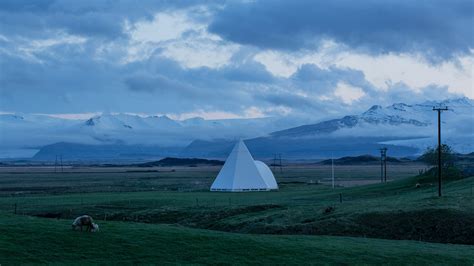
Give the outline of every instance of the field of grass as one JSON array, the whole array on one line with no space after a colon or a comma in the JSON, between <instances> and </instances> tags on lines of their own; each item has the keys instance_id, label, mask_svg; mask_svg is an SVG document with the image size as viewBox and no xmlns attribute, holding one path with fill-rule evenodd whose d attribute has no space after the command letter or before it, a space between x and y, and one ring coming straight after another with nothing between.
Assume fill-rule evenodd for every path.
<instances>
[{"instance_id":1,"label":"field of grass","mask_svg":"<svg viewBox=\"0 0 474 266\"><path fill-rule=\"evenodd\" d=\"M148 168L136 167L65 167L61 173L59 168L56 173L54 167L0 167L0 195L23 194L51 194L100 192L174 190L185 191L208 190L212 182L217 175L220 167L204 166L206 167L152 167ZM315 183L319 182L326 183L331 181L331 166L306 164L302 165L286 165L281 173L279 168L274 169L274 174L280 184L293 183ZM361 181L371 183L380 181L380 165L335 165L336 184L344 184L349 181ZM422 164L413 163L409 164L400 164L389 166L388 175L389 180L399 179L416 175L420 169L427 168Z\"/></svg>"},{"instance_id":2,"label":"field of grass","mask_svg":"<svg viewBox=\"0 0 474 266\"><path fill-rule=\"evenodd\" d=\"M66 173L52 173L46 169L33 170L9 169L5 168L0 171L0 208L1 226L0 254L31 253L30 257L6 261L16 263L58 261L68 263L78 258L97 263L110 261L114 250L120 250L119 260L129 262L209 263L221 247L226 248L215 261L223 263L280 262L297 264L302 262L355 263L376 263L473 264L474 258L474 231L474 177L444 182L444 197L437 198L436 180L424 177L407 177L418 172L420 165L411 165L392 169L391 182L353 187L332 187L313 181L327 178L327 169L315 167L285 169L283 176L277 175L281 190L274 192L227 193L208 192L208 189L219 168L181 168L122 169L93 168L89 169L66 169ZM97 234L80 234L69 230L70 219L85 213L92 215L101 226L102 231ZM378 180L378 166L346 166L344 180ZM77 247L74 239L88 239L94 243L101 243L102 253L90 247ZM42 250L38 247L45 242L53 244L53 249ZM3 242L16 244L6 248ZM15 245L25 247L16 251ZM60 220L37 217L54 217ZM420 189L414 186L420 182ZM30 236L34 241L26 241Z\"/></svg>"},{"instance_id":3,"label":"field of grass","mask_svg":"<svg viewBox=\"0 0 474 266\"><path fill-rule=\"evenodd\" d=\"M74 264L113 264L117 263L168 264L289 264L297 265L306 264L378 264L473 265L474 251L471 246L438 244L410 241L399 241L362 238L316 236L279 236L238 234L186 228L167 225L152 225L139 223L111 222L101 222L101 233L83 233L70 231L70 221L64 220L44 219L0 213L0 265L12 265L37 263Z\"/></svg>"}]
</instances>

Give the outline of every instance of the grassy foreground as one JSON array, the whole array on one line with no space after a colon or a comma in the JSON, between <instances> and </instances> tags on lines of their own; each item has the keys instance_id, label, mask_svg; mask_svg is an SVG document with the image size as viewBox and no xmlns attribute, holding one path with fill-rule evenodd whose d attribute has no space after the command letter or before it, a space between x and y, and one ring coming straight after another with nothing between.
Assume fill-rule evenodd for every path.
<instances>
[{"instance_id":1,"label":"grassy foreground","mask_svg":"<svg viewBox=\"0 0 474 266\"><path fill-rule=\"evenodd\" d=\"M54 263L59 264L82 264L86 263L101 264L131 263L184 264L250 264L407 264L472 265L474 261L474 250L473 246L439 244L410 241L400 241L343 237L309 236L283 236L239 234L178 227L167 225L157 225L125 222L101 222L101 233L88 233L74 232L70 230L70 221L20 216L0 212L0 264L5 265Z\"/></svg>"},{"instance_id":2,"label":"grassy foreground","mask_svg":"<svg viewBox=\"0 0 474 266\"><path fill-rule=\"evenodd\" d=\"M332 189L328 186L302 183L281 184L279 191L263 193L217 193L206 191L175 191L165 190L130 192L101 192L54 194L29 194L0 197L0 210L7 212L42 217L57 217L70 220L82 214L92 215L100 223L105 220L163 224L172 224L194 228L209 229L238 233L269 234L293 234L347 236L408 240L457 244L474 244L474 197L471 192L474 187L474 177L444 182L444 196L440 198L436 196L436 187L431 179L426 180L414 177L402 179L384 184L376 184L357 187ZM89 179L102 180L107 178L94 174ZM421 183L420 189L415 187L415 183ZM37 184L44 184L38 179ZM343 202L339 202L342 194Z\"/></svg>"}]
</instances>

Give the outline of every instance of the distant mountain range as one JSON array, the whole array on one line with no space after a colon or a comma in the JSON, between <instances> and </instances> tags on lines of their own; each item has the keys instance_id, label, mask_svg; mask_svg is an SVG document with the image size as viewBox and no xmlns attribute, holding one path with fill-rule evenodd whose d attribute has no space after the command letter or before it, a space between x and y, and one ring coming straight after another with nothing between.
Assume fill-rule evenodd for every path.
<instances>
[{"instance_id":1,"label":"distant mountain range","mask_svg":"<svg viewBox=\"0 0 474 266\"><path fill-rule=\"evenodd\" d=\"M38 115L24 115L6 114L0 115L0 147L2 151L1 157L31 157L40 160L53 160L58 153L71 160L130 159L150 160L168 156L185 157L225 158L238 138L244 138L249 148L256 158L273 158L274 154L281 154L286 158L327 158L331 156L348 156L366 154L377 155L379 147L388 146L390 156L413 156L419 154L425 148L436 144L437 118L431 107L440 105L450 107L449 111L443 112L443 141L451 145L458 152L466 153L474 151L474 101L467 98L458 98L439 102L427 102L411 105L399 103L384 107L375 105L359 115L350 115L313 124L297 126L298 121L289 122L283 118L208 120L197 118L179 121L163 116L152 116L144 117L122 114L106 114L93 117L87 120L69 120Z\"/></svg>"},{"instance_id":2,"label":"distant mountain range","mask_svg":"<svg viewBox=\"0 0 474 266\"><path fill-rule=\"evenodd\" d=\"M467 98L460 98L438 102L426 102L422 104L409 105L402 103L394 104L385 108L379 105L375 105L365 112L359 115L352 115L346 116L340 119L334 119L311 125L305 125L280 131L275 132L270 135L280 137L289 137L293 136L298 137L313 135L328 134L340 130L352 128L359 128L363 130L369 127L378 128L392 127L396 128L399 127L410 126L421 130L432 126L435 121L435 117L432 108L435 106L452 106L451 110L444 115L454 114L473 119L474 111L474 101ZM414 135L412 131L410 135Z\"/></svg>"},{"instance_id":3,"label":"distant mountain range","mask_svg":"<svg viewBox=\"0 0 474 266\"><path fill-rule=\"evenodd\" d=\"M304 125L283 130L273 132L266 136L246 140L249 148L255 156L269 158L279 154L287 158L327 158L331 156L351 156L364 154L377 155L380 147L387 147L391 156L401 157L418 155L429 146L435 146L437 133L437 117L432 106L450 106L450 110L442 113L443 142L450 144L457 152L466 153L474 151L474 102L466 97L438 102L427 102L420 104L411 105L399 103L384 107L375 105L359 115L351 115L314 124ZM183 155L199 157L222 157L230 151L232 142L220 140L214 141L206 141L196 140L183 150Z\"/></svg>"},{"instance_id":4,"label":"distant mountain range","mask_svg":"<svg viewBox=\"0 0 474 266\"><path fill-rule=\"evenodd\" d=\"M221 138L228 139L249 138L268 134L273 131L283 129L289 124L297 125L296 121L286 121L282 118L233 119L207 120L200 118L194 118L183 120L174 120L166 116L153 116L143 117L135 115L121 114L106 114L95 116L86 120L70 120L41 115L0 114L0 158L17 157L29 158L33 156L41 149L37 156L44 158L45 152L59 149L69 144L73 150L77 150L79 157L86 157L95 158L100 154L113 157L117 156L116 151L122 148L127 149L124 154L139 153L144 150L144 155L155 154L162 154L167 150L185 147L195 139L210 140ZM91 152L87 153L84 147L91 146ZM92 152L92 151L104 148L102 152ZM63 153L72 153L68 150Z\"/></svg>"}]
</instances>

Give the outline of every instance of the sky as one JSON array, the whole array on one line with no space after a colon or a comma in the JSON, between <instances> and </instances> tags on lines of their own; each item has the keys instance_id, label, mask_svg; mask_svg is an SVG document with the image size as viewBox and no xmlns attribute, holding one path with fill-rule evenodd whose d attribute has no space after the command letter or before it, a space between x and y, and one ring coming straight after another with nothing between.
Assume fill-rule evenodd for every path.
<instances>
[{"instance_id":1,"label":"sky","mask_svg":"<svg viewBox=\"0 0 474 266\"><path fill-rule=\"evenodd\" d=\"M179 120L199 116L207 119L244 118L283 116L314 120L364 111L374 104L387 105L400 102L413 103L459 97L474 98L474 2L470 0L396 0L270 1L194 1L60 0L1 0L0 5L0 113L37 113L69 118L86 118L98 113L124 113L144 115L166 114Z\"/></svg>"}]
</instances>

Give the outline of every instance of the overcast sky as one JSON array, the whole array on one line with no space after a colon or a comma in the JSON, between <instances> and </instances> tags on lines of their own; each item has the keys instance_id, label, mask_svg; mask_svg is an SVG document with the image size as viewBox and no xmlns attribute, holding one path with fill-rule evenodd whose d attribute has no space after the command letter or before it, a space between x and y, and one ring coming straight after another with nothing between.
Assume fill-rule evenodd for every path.
<instances>
[{"instance_id":1,"label":"overcast sky","mask_svg":"<svg viewBox=\"0 0 474 266\"><path fill-rule=\"evenodd\" d=\"M171 1L30 0L0 0L0 112L53 114L71 117L81 117L103 112L114 112L144 114L167 114L178 119L199 116L206 118L223 118L281 116L292 116L320 118L360 112L375 104L386 105L397 102L412 103L463 96L474 98L473 71L474 55L473 0L435 0L425 1L403 0L251 1Z\"/></svg>"}]
</instances>

